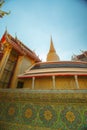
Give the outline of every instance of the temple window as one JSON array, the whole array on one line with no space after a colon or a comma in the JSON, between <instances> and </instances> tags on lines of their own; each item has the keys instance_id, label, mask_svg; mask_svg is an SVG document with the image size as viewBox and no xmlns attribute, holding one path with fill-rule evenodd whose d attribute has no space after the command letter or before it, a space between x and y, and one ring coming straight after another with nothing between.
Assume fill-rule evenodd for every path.
<instances>
[{"instance_id":1,"label":"temple window","mask_svg":"<svg viewBox=\"0 0 87 130\"><path fill-rule=\"evenodd\" d=\"M24 84L24 82L20 81L18 81L17 86L17 88L23 88Z\"/></svg>"}]
</instances>

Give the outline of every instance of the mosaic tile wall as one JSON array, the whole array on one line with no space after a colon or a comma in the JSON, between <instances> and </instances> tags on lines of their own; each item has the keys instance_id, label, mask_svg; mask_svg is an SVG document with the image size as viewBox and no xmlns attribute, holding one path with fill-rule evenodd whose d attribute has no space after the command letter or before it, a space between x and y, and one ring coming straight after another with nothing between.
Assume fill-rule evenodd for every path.
<instances>
[{"instance_id":1,"label":"mosaic tile wall","mask_svg":"<svg viewBox=\"0 0 87 130\"><path fill-rule=\"evenodd\" d=\"M0 91L0 130L87 130L87 94L85 93L69 93L63 92L65 93L57 92L50 92L50 91L45 93L39 92L26 92L18 92L16 91L12 92L13 90L11 91Z\"/></svg>"}]
</instances>

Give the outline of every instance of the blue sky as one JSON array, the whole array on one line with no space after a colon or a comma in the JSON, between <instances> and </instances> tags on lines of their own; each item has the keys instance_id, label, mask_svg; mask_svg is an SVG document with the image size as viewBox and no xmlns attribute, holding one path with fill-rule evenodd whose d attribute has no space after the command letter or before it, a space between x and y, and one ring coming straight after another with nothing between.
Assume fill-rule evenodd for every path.
<instances>
[{"instance_id":1,"label":"blue sky","mask_svg":"<svg viewBox=\"0 0 87 130\"><path fill-rule=\"evenodd\" d=\"M32 50L44 61L45 61L47 53L48 53L50 44L50 39L52 35L52 37L55 49L61 60L71 60L71 56L74 54L79 54L82 52L79 50L83 50L83 51L87 50L87 4L86 0L5 0L5 2L2 8L2 10L7 11L11 10L11 14L0 19L0 38L1 38L6 28L7 28L8 32L14 37L15 37L15 33L20 41L21 41Z\"/></svg>"}]
</instances>

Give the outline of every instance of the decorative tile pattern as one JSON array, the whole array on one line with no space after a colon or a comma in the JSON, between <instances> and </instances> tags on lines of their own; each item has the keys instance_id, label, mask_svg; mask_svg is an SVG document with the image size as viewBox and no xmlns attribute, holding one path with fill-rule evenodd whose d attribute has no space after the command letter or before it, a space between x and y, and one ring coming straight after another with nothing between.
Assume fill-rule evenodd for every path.
<instances>
[{"instance_id":1,"label":"decorative tile pattern","mask_svg":"<svg viewBox=\"0 0 87 130\"><path fill-rule=\"evenodd\" d=\"M23 123L26 124L30 124L34 121L36 117L36 113L35 106L30 104L25 104L23 108L22 106L22 115Z\"/></svg>"},{"instance_id":2,"label":"decorative tile pattern","mask_svg":"<svg viewBox=\"0 0 87 130\"><path fill-rule=\"evenodd\" d=\"M8 103L7 103L5 107L4 105L5 109L5 120L8 121L13 122L17 122L17 115L19 114L17 104L12 102Z\"/></svg>"},{"instance_id":3,"label":"decorative tile pattern","mask_svg":"<svg viewBox=\"0 0 87 130\"><path fill-rule=\"evenodd\" d=\"M54 124L57 119L57 114L55 110L50 106L43 106L45 107L41 108L39 115L41 120L46 127L50 127Z\"/></svg>"},{"instance_id":4,"label":"decorative tile pattern","mask_svg":"<svg viewBox=\"0 0 87 130\"><path fill-rule=\"evenodd\" d=\"M62 121L66 124L67 128L72 129L73 129L73 130L78 128L79 125L80 127L81 121L81 117L80 113L76 110L75 111L74 107L70 106L66 107L64 107L64 108L61 112L61 117Z\"/></svg>"},{"instance_id":5,"label":"decorative tile pattern","mask_svg":"<svg viewBox=\"0 0 87 130\"><path fill-rule=\"evenodd\" d=\"M5 106L3 102L0 102L0 120L3 120L4 109L4 105Z\"/></svg>"},{"instance_id":6,"label":"decorative tile pattern","mask_svg":"<svg viewBox=\"0 0 87 130\"><path fill-rule=\"evenodd\" d=\"M87 111L85 111L84 113L85 121L86 126L87 124Z\"/></svg>"},{"instance_id":7,"label":"decorative tile pattern","mask_svg":"<svg viewBox=\"0 0 87 130\"><path fill-rule=\"evenodd\" d=\"M4 93L0 93L0 130L86 130L87 128L87 94L81 93L60 93L62 92L54 93L39 93L41 92L36 93L30 92L32 93L22 92L21 94L17 92L17 93L12 92L7 93L3 92Z\"/></svg>"}]
</instances>

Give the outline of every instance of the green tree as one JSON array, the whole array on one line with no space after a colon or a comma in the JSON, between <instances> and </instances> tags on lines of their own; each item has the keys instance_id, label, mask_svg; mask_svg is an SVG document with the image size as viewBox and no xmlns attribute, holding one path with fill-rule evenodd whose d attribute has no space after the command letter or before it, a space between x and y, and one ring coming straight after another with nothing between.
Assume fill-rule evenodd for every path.
<instances>
[{"instance_id":1,"label":"green tree","mask_svg":"<svg viewBox=\"0 0 87 130\"><path fill-rule=\"evenodd\" d=\"M10 11L8 12L3 11L0 9L0 18L1 18L5 15L11 14L10 13ZM0 8L2 7L5 2L4 0L0 0Z\"/></svg>"}]
</instances>

